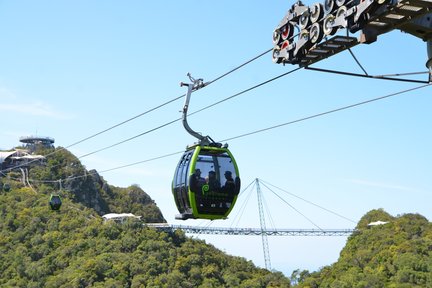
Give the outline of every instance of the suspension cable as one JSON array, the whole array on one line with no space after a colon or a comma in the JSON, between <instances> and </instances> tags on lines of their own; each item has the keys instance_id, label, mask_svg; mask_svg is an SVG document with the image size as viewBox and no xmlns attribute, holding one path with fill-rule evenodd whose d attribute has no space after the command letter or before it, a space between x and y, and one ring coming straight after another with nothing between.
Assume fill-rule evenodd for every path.
<instances>
[{"instance_id":1,"label":"suspension cable","mask_svg":"<svg viewBox=\"0 0 432 288\"><path fill-rule=\"evenodd\" d=\"M404 79L389 77L387 77L383 75L376 76L372 75L368 75L349 72L340 71L336 70L332 70L320 68L309 67L305 67L306 70L310 70L315 71L329 73L343 75L357 77L369 78L373 79L386 80L394 81L407 82L416 83L429 84L429 81L420 80L408 79Z\"/></svg>"},{"instance_id":2,"label":"suspension cable","mask_svg":"<svg viewBox=\"0 0 432 288\"><path fill-rule=\"evenodd\" d=\"M283 77L288 75L301 69L303 67L299 67L284 73L265 81L258 84L228 97L221 100L191 113L188 115L192 115L203 111L221 103L243 94L247 92L249 92L259 87L269 83Z\"/></svg>"},{"instance_id":3,"label":"suspension cable","mask_svg":"<svg viewBox=\"0 0 432 288\"><path fill-rule=\"evenodd\" d=\"M181 118L177 118L177 119L171 121L159 126L141 133L132 137L126 139L108 146L104 147L92 152L79 156L78 159L80 159L88 156L114 147L119 145L130 141L137 138L155 131L181 120Z\"/></svg>"},{"instance_id":4,"label":"suspension cable","mask_svg":"<svg viewBox=\"0 0 432 288\"><path fill-rule=\"evenodd\" d=\"M188 115L193 115L203 111L217 105L255 89L299 70L302 67L299 67L294 69L258 84L214 103L191 113ZM108 149L130 141L137 138L149 133L157 130L181 120L181 117L171 121L157 127L144 132L119 142L105 147L78 157L78 158L82 158ZM356 75L370 78L388 80L403 81L407 81L410 79L404 79L390 78L383 76L373 76L358 74ZM351 108L351 105L346 107L337 109L337 110L326 112L324 113L327 114L332 113L344 109ZM370 101L380 100L381 98L379 98L371 100L355 104L354 105L356 106L364 104ZM301 119L294 121L296 122L309 119L309 117ZM383 99L394 95L392 94L382 97ZM412 90L406 90L396 94L408 92ZM319 116L323 116L320 114L313 116L309 116L312 118ZM306 67L306 69L314 70L319 68L311 68ZM222 141L232 140L236 138L230 138ZM422 81L419 83L425 83L430 84L427 82ZM291 124L291 122L286 123L281 125ZM349 73L349 75L354 76L353 73ZM268 130L273 129L271 126ZM337 71L341 73L346 73L344 72ZM412 80L408 81L412 83ZM273 128L277 128L277 126Z\"/></svg>"},{"instance_id":5,"label":"suspension cable","mask_svg":"<svg viewBox=\"0 0 432 288\"><path fill-rule=\"evenodd\" d=\"M184 97L187 94L182 94L182 95L174 98L170 100L152 108L144 112L130 118L121 122L101 131L83 139L65 147L66 149L76 145L93 138L111 130L118 127L147 114L163 107ZM249 64L263 56L273 50L269 49L248 60L229 71L217 77L213 80L206 82L206 87L211 84L216 82L232 73ZM138 138L141 135L137 135Z\"/></svg>"},{"instance_id":6,"label":"suspension cable","mask_svg":"<svg viewBox=\"0 0 432 288\"><path fill-rule=\"evenodd\" d=\"M430 86L432 83L431 84L427 84L404 90L379 97L356 103L331 110L324 112L312 115L291 121L261 129L246 133L236 136L219 141L224 142L244 137L259 133L278 128L288 125L308 120L337 112L345 110L366 104L395 96L416 90Z\"/></svg>"},{"instance_id":7,"label":"suspension cable","mask_svg":"<svg viewBox=\"0 0 432 288\"><path fill-rule=\"evenodd\" d=\"M338 71L307 67L304 68L308 70L340 74L351 76L363 77L376 79L420 83L424 83L426 85L406 90L385 96L351 105L326 112L314 115L304 118L263 129L226 139L221 141L222 142L239 138L273 129L290 124L329 114L331 113L361 105L370 102L393 96L430 85L429 81L422 81L407 79L390 78L383 76L374 76ZM228 97L198 110L189 114L192 115L200 112L226 101L262 86L299 70L304 67L298 67L294 69L279 75ZM108 149L130 141L144 135L157 130L181 120L181 118L178 118L157 127L116 143L78 157L78 158L82 158ZM81 140L64 148L58 149L44 156L46 157L72 146L82 142ZM38 160L33 160L28 163L15 166L1 171L9 171L29 164ZM179 99L185 95L183 95L158 106L159 108L171 102ZM122 124L118 124L104 130L106 132ZM146 114L145 112L129 119L132 120ZM86 138L91 139L97 135L92 136ZM147 111L154 111L156 107ZM130 122L128 120L121 122L124 123ZM265 52L259 55L260 58ZM98 134L104 133L103 131Z\"/></svg>"},{"instance_id":8,"label":"suspension cable","mask_svg":"<svg viewBox=\"0 0 432 288\"><path fill-rule=\"evenodd\" d=\"M348 50L351 55L357 64L361 69L364 73L366 75L368 75L367 71L364 68L361 64L360 62L354 54L352 50L350 49L352 48L348 48ZM349 37L349 29L347 29L347 37Z\"/></svg>"},{"instance_id":9,"label":"suspension cable","mask_svg":"<svg viewBox=\"0 0 432 288\"><path fill-rule=\"evenodd\" d=\"M236 67L222 75L218 77L211 81L207 82L206 81L206 86L215 82L223 78L241 68L254 61L268 53L272 51L274 49L272 48L265 51L253 58Z\"/></svg>"},{"instance_id":10,"label":"suspension cable","mask_svg":"<svg viewBox=\"0 0 432 288\"><path fill-rule=\"evenodd\" d=\"M412 75L427 74L431 73L428 71L423 71L419 72L415 72L399 73L398 73L391 74L379 75L374 76L378 78L388 77L392 76L393 77L407 76Z\"/></svg>"},{"instance_id":11,"label":"suspension cable","mask_svg":"<svg viewBox=\"0 0 432 288\"><path fill-rule=\"evenodd\" d=\"M351 48L348 48L348 50L351 55L357 64L359 66L366 76L368 76L369 75L362 65L361 64L357 58L352 51Z\"/></svg>"},{"instance_id":12,"label":"suspension cable","mask_svg":"<svg viewBox=\"0 0 432 288\"><path fill-rule=\"evenodd\" d=\"M161 104L150 109L137 115L130 118L112 126L94 134L83 139L73 143L65 147L64 149L67 149L81 143L100 135L114 129L131 121L143 116L147 114L163 107L167 105L180 99L186 95L184 94L180 96L179 96Z\"/></svg>"},{"instance_id":13,"label":"suspension cable","mask_svg":"<svg viewBox=\"0 0 432 288\"><path fill-rule=\"evenodd\" d=\"M225 98L219 101L202 108L187 115L190 116L201 112L212 107L217 105L248 92L267 84L301 69L302 68L297 68L290 71L281 74L277 76L253 86L235 94ZM80 159L99 152L106 150L125 143L160 129L164 127L168 126L178 121L182 120L182 118L178 118L168 122L164 124L154 128L146 131L134 136L113 144L99 149L89 153L82 155L78 157Z\"/></svg>"},{"instance_id":14,"label":"suspension cable","mask_svg":"<svg viewBox=\"0 0 432 288\"><path fill-rule=\"evenodd\" d=\"M333 211L323 207L310 201L303 198L285 190L272 184L260 179L264 186L268 188L267 184L268 185L280 190L307 203L326 211L330 213L346 220L353 223L357 223L351 219L348 218Z\"/></svg>"},{"instance_id":15,"label":"suspension cable","mask_svg":"<svg viewBox=\"0 0 432 288\"><path fill-rule=\"evenodd\" d=\"M224 142L244 137L274 129L300 122L308 120L341 111L351 108L381 100L402 94L423 88L430 86L432 83L430 84L423 85L393 93L383 96L371 99L353 104L345 106L324 112L312 115L295 120L276 125L269 127L246 133L236 136L219 141L220 142ZM182 153L183 151L179 152L176 152L153 158L124 165L99 172L102 173L111 171L123 168L132 166L143 163L148 162L162 158L168 157L173 155ZM68 179L73 179L86 176L78 176Z\"/></svg>"},{"instance_id":16,"label":"suspension cable","mask_svg":"<svg viewBox=\"0 0 432 288\"><path fill-rule=\"evenodd\" d=\"M239 198L243 193L244 192L250 188L249 192L247 193L246 198L245 200L237 211L238 211L235 215L232 222L230 226L230 228L235 227L239 224L240 219L241 219L249 201L251 197L254 186L255 188L256 182L255 180L254 180L243 189L242 188L242 193L240 193Z\"/></svg>"},{"instance_id":17,"label":"suspension cable","mask_svg":"<svg viewBox=\"0 0 432 288\"><path fill-rule=\"evenodd\" d=\"M303 217L313 225L319 229L319 230L323 231L323 229L321 228L315 223L305 215L302 213L292 205L289 203L279 195L273 191L273 190L266 186L267 188L268 189L283 202L286 204L290 207L300 215Z\"/></svg>"},{"instance_id":18,"label":"suspension cable","mask_svg":"<svg viewBox=\"0 0 432 288\"><path fill-rule=\"evenodd\" d=\"M146 111L132 117L114 125L101 131L84 138L71 144L56 150L44 156L46 157L50 156L58 152L69 148L79 144L96 137L107 132L125 124L131 121L141 117L147 114L163 107L184 97L187 94L182 94L182 95L174 98L165 102ZM212 84L236 71L258 59L273 50L269 49L244 62L236 67L212 80L206 83L206 86ZM17 168L24 166L24 164L17 166L0 171L10 171ZM138 135L124 141L123 143L143 135ZM38 160L32 160L25 164L26 165L36 162ZM118 145L122 143L118 143L113 145L113 147ZM99 151L108 149L109 148L104 148ZM90 154L97 153L95 152Z\"/></svg>"}]
</instances>

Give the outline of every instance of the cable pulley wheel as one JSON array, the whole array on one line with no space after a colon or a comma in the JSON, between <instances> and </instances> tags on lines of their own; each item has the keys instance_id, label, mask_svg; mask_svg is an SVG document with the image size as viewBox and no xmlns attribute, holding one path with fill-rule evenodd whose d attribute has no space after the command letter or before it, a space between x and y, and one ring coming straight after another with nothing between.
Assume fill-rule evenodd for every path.
<instances>
[{"instance_id":1,"label":"cable pulley wheel","mask_svg":"<svg viewBox=\"0 0 432 288\"><path fill-rule=\"evenodd\" d=\"M323 29L322 29L320 24L318 23L313 23L310 29L310 42L313 44L319 43L322 39L324 35Z\"/></svg>"},{"instance_id":2,"label":"cable pulley wheel","mask_svg":"<svg viewBox=\"0 0 432 288\"><path fill-rule=\"evenodd\" d=\"M287 25L282 26L281 31L281 37L282 41L284 41L292 37L293 35L294 29L293 24L289 23L285 24Z\"/></svg>"},{"instance_id":3,"label":"cable pulley wheel","mask_svg":"<svg viewBox=\"0 0 432 288\"><path fill-rule=\"evenodd\" d=\"M337 29L337 27L332 26L334 22L335 18L335 16L331 14L327 15L323 22L323 33L326 35L333 35L336 33Z\"/></svg>"},{"instance_id":4,"label":"cable pulley wheel","mask_svg":"<svg viewBox=\"0 0 432 288\"><path fill-rule=\"evenodd\" d=\"M282 61L285 61L291 58L293 48L295 47L294 45L290 45L290 44L289 40L286 40L281 44L280 49L281 51L286 50L286 56L281 57Z\"/></svg>"},{"instance_id":5,"label":"cable pulley wheel","mask_svg":"<svg viewBox=\"0 0 432 288\"><path fill-rule=\"evenodd\" d=\"M299 35L299 40L303 38L305 41L305 42L302 47L305 51L308 51L313 45L310 40L310 31L307 29L302 29Z\"/></svg>"},{"instance_id":6,"label":"cable pulley wheel","mask_svg":"<svg viewBox=\"0 0 432 288\"><path fill-rule=\"evenodd\" d=\"M281 57L279 57L280 53L280 49L279 47L275 47L273 50L272 55L272 60L273 62L278 64L281 63Z\"/></svg>"},{"instance_id":7,"label":"cable pulley wheel","mask_svg":"<svg viewBox=\"0 0 432 288\"><path fill-rule=\"evenodd\" d=\"M325 14L328 14L332 12L336 9L335 0L325 0L324 3L324 10Z\"/></svg>"},{"instance_id":8,"label":"cable pulley wheel","mask_svg":"<svg viewBox=\"0 0 432 288\"><path fill-rule=\"evenodd\" d=\"M308 10L307 10L300 16L299 21L299 26L301 30L304 29L309 26L310 22L310 15Z\"/></svg>"},{"instance_id":9,"label":"cable pulley wheel","mask_svg":"<svg viewBox=\"0 0 432 288\"><path fill-rule=\"evenodd\" d=\"M273 35L272 40L274 45L278 45L281 43L279 43L281 39L281 36L279 31L275 30L273 33Z\"/></svg>"},{"instance_id":10,"label":"cable pulley wheel","mask_svg":"<svg viewBox=\"0 0 432 288\"><path fill-rule=\"evenodd\" d=\"M289 40L285 40L285 41L281 43L280 50L286 49L289 48L289 43L290 45Z\"/></svg>"},{"instance_id":11,"label":"cable pulley wheel","mask_svg":"<svg viewBox=\"0 0 432 288\"><path fill-rule=\"evenodd\" d=\"M311 9L310 7L310 19L311 23L315 23L321 20L324 14L324 9L322 4L321 3L317 3L313 5Z\"/></svg>"},{"instance_id":12,"label":"cable pulley wheel","mask_svg":"<svg viewBox=\"0 0 432 288\"><path fill-rule=\"evenodd\" d=\"M335 0L336 6L339 7L343 6L345 4L346 0Z\"/></svg>"}]
</instances>

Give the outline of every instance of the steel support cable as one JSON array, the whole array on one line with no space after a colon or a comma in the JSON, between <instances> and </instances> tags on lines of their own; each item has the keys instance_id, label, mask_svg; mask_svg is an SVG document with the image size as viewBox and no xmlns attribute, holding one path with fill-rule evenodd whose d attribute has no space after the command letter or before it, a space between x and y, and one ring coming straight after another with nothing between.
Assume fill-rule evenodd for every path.
<instances>
[{"instance_id":1,"label":"steel support cable","mask_svg":"<svg viewBox=\"0 0 432 288\"><path fill-rule=\"evenodd\" d=\"M366 71L357 58L352 51L351 48L348 48L348 50L351 55L357 64L361 69L364 73L366 75L368 75L367 71ZM347 37L349 37L349 31L347 28Z\"/></svg>"},{"instance_id":2,"label":"steel support cable","mask_svg":"<svg viewBox=\"0 0 432 288\"><path fill-rule=\"evenodd\" d=\"M184 151L179 151L173 153L167 154L160 156L136 162L120 166L104 170L98 172L94 172L99 174L108 172L121 169L140 164L157 160L175 155L182 153L184 153ZM61 181L63 181L76 179L81 178L83 178L90 174L90 175L95 173L88 172L86 175L80 175L66 178Z\"/></svg>"},{"instance_id":3,"label":"steel support cable","mask_svg":"<svg viewBox=\"0 0 432 288\"><path fill-rule=\"evenodd\" d=\"M215 82L223 78L241 68L265 55L273 50L273 48L272 48L265 51L253 58L236 67L229 71L225 73L211 81L207 82L206 81L206 86Z\"/></svg>"},{"instance_id":4,"label":"steel support cable","mask_svg":"<svg viewBox=\"0 0 432 288\"><path fill-rule=\"evenodd\" d=\"M250 187L249 193L246 196L246 198L238 210L239 212L236 213L230 227L231 228L238 225L241 217L242 217L248 203L251 197L253 188L255 187L255 181L253 181L245 187L242 191L243 192L247 191ZM240 194L245 194L243 193L242 193Z\"/></svg>"},{"instance_id":5,"label":"steel support cable","mask_svg":"<svg viewBox=\"0 0 432 288\"><path fill-rule=\"evenodd\" d=\"M196 227L200 227L200 231L197 233L195 233L198 237L203 234L203 233L205 230L209 230L211 225L215 222L211 220L212 221L208 221L204 223L204 226L199 225Z\"/></svg>"},{"instance_id":6,"label":"steel support cable","mask_svg":"<svg viewBox=\"0 0 432 288\"><path fill-rule=\"evenodd\" d=\"M182 119L183 118L178 118L176 119L159 126L146 131L139 134L126 139L108 146L104 147L89 153L82 155L76 158L80 159L91 155L114 147L125 143L137 138L155 131L172 124Z\"/></svg>"},{"instance_id":7,"label":"steel support cable","mask_svg":"<svg viewBox=\"0 0 432 288\"><path fill-rule=\"evenodd\" d=\"M341 218L353 223L357 223L354 221L329 209L323 207L310 201L303 198L285 190L272 184L260 179L264 186L268 188L267 184L268 185L271 186L279 190L288 194L301 200L316 207L326 211Z\"/></svg>"},{"instance_id":8,"label":"steel support cable","mask_svg":"<svg viewBox=\"0 0 432 288\"><path fill-rule=\"evenodd\" d=\"M176 97L148 110L130 118L121 122L101 131L74 143L65 147L66 149L98 136L111 130L127 123L138 118L150 113L180 99L184 97L187 94L183 94L180 96ZM265 51L258 55L248 60L229 71L206 83L206 87L207 86L223 78L245 66L249 64L258 59L269 52L273 49L268 49L270 50Z\"/></svg>"},{"instance_id":9,"label":"steel support cable","mask_svg":"<svg viewBox=\"0 0 432 288\"><path fill-rule=\"evenodd\" d=\"M203 227L205 229L210 227L213 223L212 219L211 221L208 221L208 219L203 219L195 226L199 227ZM200 233L202 232L198 233L198 234L202 234Z\"/></svg>"},{"instance_id":10,"label":"steel support cable","mask_svg":"<svg viewBox=\"0 0 432 288\"><path fill-rule=\"evenodd\" d=\"M265 81L258 84L254 86L237 93L222 100L212 104L193 112L187 115L192 115L200 112L231 99L269 83L292 73L302 68L303 67L299 67L284 73ZM113 144L99 149L83 155L76 158L80 159L114 147L125 143L140 137L172 124L176 122L181 120L183 118L178 118L176 119L146 131L134 136ZM135 165L170 156L181 153L182 152L175 152L163 156L141 161L126 165L98 172L101 173L106 172L123 168ZM45 156L53 154L65 148L61 148ZM11 168L7 168L10 170L17 168L18 166ZM76 176L79 177L84 177L87 175Z\"/></svg>"},{"instance_id":11,"label":"steel support cable","mask_svg":"<svg viewBox=\"0 0 432 288\"><path fill-rule=\"evenodd\" d=\"M182 98L187 94L182 94L184 95L179 96L161 104L148 110L130 118L112 126L94 134L76 142L65 147L64 149L67 149L81 143L98 136L109 131L114 129L129 122L152 112L165 106Z\"/></svg>"},{"instance_id":12,"label":"steel support cable","mask_svg":"<svg viewBox=\"0 0 432 288\"><path fill-rule=\"evenodd\" d=\"M86 173L82 175L72 176L67 177L63 179L59 179L62 181L68 181L81 178L86 178L84 177L90 176L94 174L100 174L116 170L121 169L140 164L157 160L175 155L185 152L183 151L180 151L168 154L167 154L160 156L132 163L116 167L100 171L90 172L86 172ZM29 179L29 181L37 183L58 183L59 180L37 180Z\"/></svg>"},{"instance_id":13,"label":"steel support cable","mask_svg":"<svg viewBox=\"0 0 432 288\"><path fill-rule=\"evenodd\" d=\"M408 79L404 79L389 77L381 75L377 76L371 75L367 75L349 72L340 71L336 70L332 70L320 68L307 67L303 67L307 70L322 72L336 74L349 76L358 77L368 78L372 79L387 80L392 81L409 82L414 83L429 84L429 81L420 80Z\"/></svg>"},{"instance_id":14,"label":"steel support cable","mask_svg":"<svg viewBox=\"0 0 432 288\"><path fill-rule=\"evenodd\" d=\"M319 117L345 110L366 104L381 100L402 94L423 88L430 86L432 83L400 91L383 96L371 99L335 109L305 117L291 121L269 127L261 129L246 133L219 141L220 142L224 142L236 139L241 138L260 133L278 128L289 125ZM140 161L133 163L101 171L98 173L102 173L111 171L140 164L167 157L177 154L183 153L184 151L167 154L162 156ZM76 177L86 177L84 175Z\"/></svg>"},{"instance_id":15,"label":"steel support cable","mask_svg":"<svg viewBox=\"0 0 432 288\"><path fill-rule=\"evenodd\" d=\"M338 71L317 68L305 67L304 68L308 70L312 70L331 73L370 78L377 79L409 82L429 84L429 81L421 81L406 79L391 78L383 76L374 76ZM255 89L296 71L303 67L299 67L275 77L240 92L191 113L189 115L195 114L210 108L221 103ZM181 118L169 122L162 125L129 138L119 142L100 149L86 154L77 158L82 158L108 149L114 147L132 140L149 133L152 132L181 120ZM297 122L331 113L352 107L352 105L335 110L323 113L305 118L267 128L235 137L230 138L220 141L222 142L262 132ZM67 148L61 148L44 156L46 157ZM1 171L9 171L23 166L24 164L13 167ZM180 96L175 99L183 98L184 95ZM365 103L354 104L354 106L360 105ZM37 160L34 160L26 164L27 165ZM381 98L376 99L371 101L381 100ZM410 90L400 92L403 93L412 90ZM384 96L386 98L394 95ZM72 147L70 145L66 147Z\"/></svg>"},{"instance_id":16,"label":"steel support cable","mask_svg":"<svg viewBox=\"0 0 432 288\"><path fill-rule=\"evenodd\" d=\"M389 77L391 76L396 77L412 75L427 74L431 73L428 71L422 71L420 72L416 72L400 73L391 74L379 75L375 75L376 78Z\"/></svg>"},{"instance_id":17,"label":"steel support cable","mask_svg":"<svg viewBox=\"0 0 432 288\"><path fill-rule=\"evenodd\" d=\"M258 84L252 87L246 89L233 95L207 106L188 114L190 116L201 112L212 107L222 103L236 97L260 87L278 79L290 74L302 68L297 68L290 71L284 73L265 81ZM99 152L106 150L125 143L140 137L172 124L178 121L182 120L182 118L178 118L159 126L141 133L132 137L126 139L111 145L107 146L86 154L79 156L78 159L80 159Z\"/></svg>"},{"instance_id":18,"label":"steel support cable","mask_svg":"<svg viewBox=\"0 0 432 288\"><path fill-rule=\"evenodd\" d=\"M65 147L63 147L45 155L47 157L52 155L58 152L69 148L84 142L116 128L125 124L131 121L141 117L163 107L184 97L187 94L183 94L180 96L176 97L161 104L146 111L132 117L112 126L85 138L81 140L75 142ZM206 86L207 86L227 76L245 66L249 64L263 56L273 50L269 49L248 60L227 72L208 82L206 82ZM10 171L14 169L22 167L24 165L17 165L17 166L0 171ZM26 164L30 164L38 160L33 160Z\"/></svg>"},{"instance_id":19,"label":"steel support cable","mask_svg":"<svg viewBox=\"0 0 432 288\"><path fill-rule=\"evenodd\" d=\"M185 96L185 94L180 96L166 102L148 110L133 117L119 123L101 131L76 142L65 147L62 147L44 156L47 157L59 152L67 149L88 140L107 132L115 128L125 124L131 121L149 113L156 110ZM154 130L156 130L164 126L171 124L171 122L151 130L125 140L119 143L113 144L112 147L113 147L121 144L143 135L149 133ZM33 163L39 160L32 160L25 164L18 165L11 168L5 169L0 171L9 171ZM109 146L82 156L80 157L85 157L107 149L112 146ZM178 121L178 119L172 122Z\"/></svg>"},{"instance_id":20,"label":"steel support cable","mask_svg":"<svg viewBox=\"0 0 432 288\"><path fill-rule=\"evenodd\" d=\"M280 124L265 128L246 133L219 141L220 142L224 142L260 133L274 129L300 122L323 116L352 108L366 104L381 100L402 94L423 88L430 86L432 83L400 91L383 96L367 100L338 108L324 112L308 116L298 119Z\"/></svg>"},{"instance_id":21,"label":"steel support cable","mask_svg":"<svg viewBox=\"0 0 432 288\"><path fill-rule=\"evenodd\" d=\"M303 68L304 67L299 67L294 69L267 80L256 85L244 90L233 95L223 99L210 105L193 112L188 115L192 115L203 111L221 103L241 95L255 89L259 87L267 84L278 79L297 71Z\"/></svg>"},{"instance_id":22,"label":"steel support cable","mask_svg":"<svg viewBox=\"0 0 432 288\"><path fill-rule=\"evenodd\" d=\"M348 50L351 55L357 64L362 70L367 77L369 74L367 72L356 57L352 51L351 48L348 48Z\"/></svg>"},{"instance_id":23,"label":"steel support cable","mask_svg":"<svg viewBox=\"0 0 432 288\"><path fill-rule=\"evenodd\" d=\"M247 204L249 201L251 195L251 191L253 190L249 190L249 193L246 194L245 199L242 203L239 203L239 197L237 200L237 204L236 204L238 208L236 211L238 211L234 214L232 214L233 217L230 225L229 228L237 227L241 218L242 218L244 212ZM250 183L247 187L242 190L243 192L247 190L253 183Z\"/></svg>"},{"instance_id":24,"label":"steel support cable","mask_svg":"<svg viewBox=\"0 0 432 288\"><path fill-rule=\"evenodd\" d=\"M263 205L265 209L264 209L267 215L268 220L269 218L270 225L273 230L276 230L276 226L275 226L273 218L270 212L271 212L271 210L268 205L265 198L263 193L261 193L262 201Z\"/></svg>"},{"instance_id":25,"label":"steel support cable","mask_svg":"<svg viewBox=\"0 0 432 288\"><path fill-rule=\"evenodd\" d=\"M323 231L325 231L321 228L315 223L305 215L302 213L292 205L289 203L279 195L271 189L270 188L266 186L269 191L270 191L282 201L286 204L303 217L313 225L319 229L319 230Z\"/></svg>"}]
</instances>

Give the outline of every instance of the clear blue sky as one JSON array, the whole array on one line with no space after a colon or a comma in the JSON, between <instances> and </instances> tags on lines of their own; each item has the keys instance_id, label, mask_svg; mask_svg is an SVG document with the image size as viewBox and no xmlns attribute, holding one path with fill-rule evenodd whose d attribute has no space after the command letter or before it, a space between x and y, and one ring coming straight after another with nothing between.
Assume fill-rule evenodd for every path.
<instances>
[{"instance_id":1,"label":"clear blue sky","mask_svg":"<svg viewBox=\"0 0 432 288\"><path fill-rule=\"evenodd\" d=\"M209 81L272 47L272 32L292 4L288 1L98 1L0 1L0 112L1 118L0 149L9 149L19 144L18 138L29 134L54 137L57 145L65 147L179 96L186 92L178 83L187 80L186 74ZM429 87L380 101L230 141L230 147L238 162L244 186L259 178L357 222L366 212L380 207L392 214L419 213L431 219L432 157L431 121L431 91ZM222 140L388 94L415 87L420 84L363 79L302 70L189 117L191 127L216 140ZM196 140L177 122L168 126L113 148L80 159L87 169L104 170L180 151ZM398 30L379 37L377 43L356 46L353 51L368 73L376 75L425 71L426 47L424 42ZM347 238L269 237L272 267L289 275L296 268L313 270L336 261ZM179 155L102 174L110 184L124 187L137 183L154 199L168 221L173 224L208 225L205 221L189 220L185 223L173 220L176 209L169 187ZM294 68L273 64L270 53L246 67L193 94L190 111L195 111ZM142 133L178 118L183 104L182 99L69 149L78 157ZM244 257L264 267L260 237L193 236L204 239L230 254ZM315 228L310 222L262 188L275 228ZM287 195L286 201L321 228L353 228L355 224ZM347 51L314 66L358 73L362 72ZM257 200L250 200L238 227L259 227ZM212 226L234 225L227 220L215 222ZM241 197L232 214L233 219L245 197ZM415 77L426 81L426 74Z\"/></svg>"}]
</instances>

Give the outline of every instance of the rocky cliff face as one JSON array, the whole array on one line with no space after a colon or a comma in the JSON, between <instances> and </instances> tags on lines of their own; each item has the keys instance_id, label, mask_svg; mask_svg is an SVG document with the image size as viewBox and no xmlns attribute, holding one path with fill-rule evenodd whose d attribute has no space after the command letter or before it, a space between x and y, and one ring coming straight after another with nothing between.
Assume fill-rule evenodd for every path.
<instances>
[{"instance_id":1,"label":"rocky cliff face","mask_svg":"<svg viewBox=\"0 0 432 288\"><path fill-rule=\"evenodd\" d=\"M64 148L58 147L54 153L53 149L42 150L38 152L47 155L46 160L46 164L42 166L31 167L29 171L29 178L35 180L36 189L39 189L41 193L52 193L61 190L62 197L70 197L74 201L82 204L87 207L95 210L100 216L109 213L132 213L138 216L142 216L141 219L147 222L166 222L160 210L148 194L136 184L125 188L117 187L108 184L106 180L95 170L87 171L78 158Z\"/></svg>"}]
</instances>

